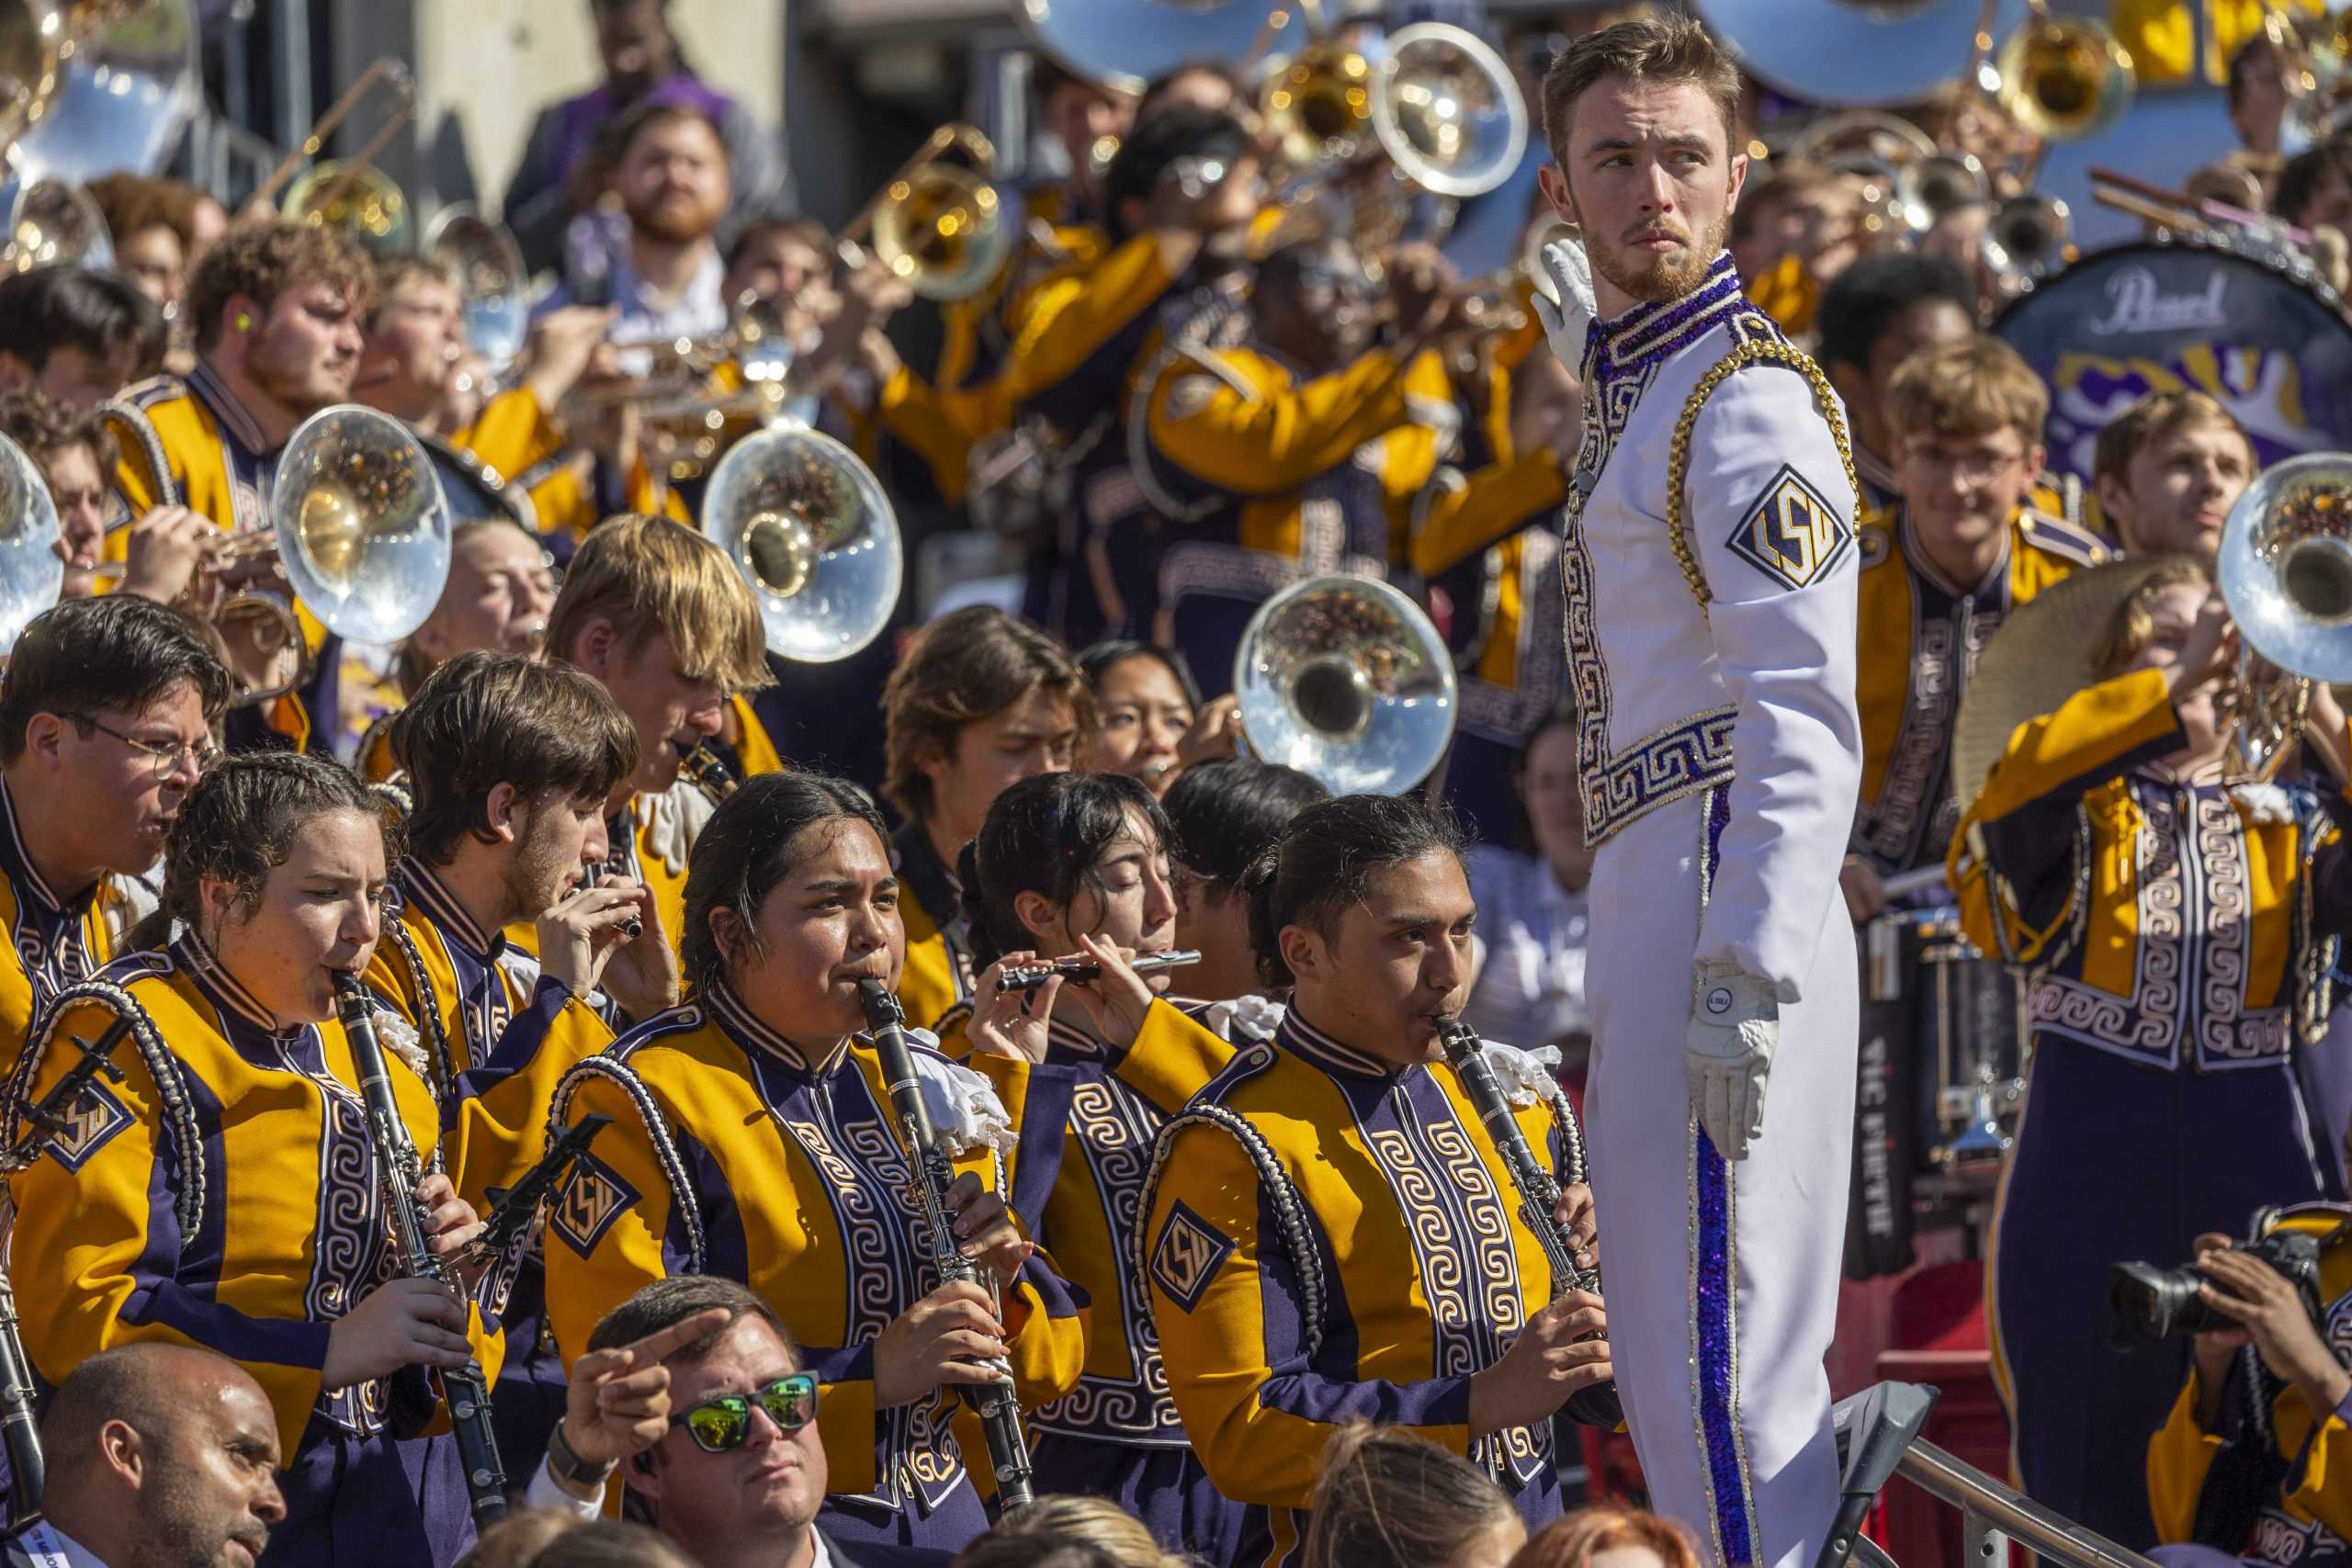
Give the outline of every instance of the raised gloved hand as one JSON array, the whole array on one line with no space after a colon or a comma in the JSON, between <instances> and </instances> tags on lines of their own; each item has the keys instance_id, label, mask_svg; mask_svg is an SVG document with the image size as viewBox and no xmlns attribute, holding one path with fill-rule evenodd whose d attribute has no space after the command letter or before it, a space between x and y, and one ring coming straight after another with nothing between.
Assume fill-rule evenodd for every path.
<instances>
[{"instance_id":1,"label":"raised gloved hand","mask_svg":"<svg viewBox=\"0 0 2352 1568\"><path fill-rule=\"evenodd\" d=\"M1706 961L1698 965L1692 1014L1686 1039L1686 1063L1692 1110L1716 1149L1727 1161L1745 1159L1751 1141L1761 1134L1766 1082L1778 1037L1778 1002L1770 983L1724 961Z\"/></svg>"},{"instance_id":2,"label":"raised gloved hand","mask_svg":"<svg viewBox=\"0 0 2352 1568\"><path fill-rule=\"evenodd\" d=\"M1581 373L1588 327L1598 312L1589 262L1580 243L1563 240L1545 244L1540 254L1542 271L1532 301L1555 355L1573 372Z\"/></svg>"}]
</instances>

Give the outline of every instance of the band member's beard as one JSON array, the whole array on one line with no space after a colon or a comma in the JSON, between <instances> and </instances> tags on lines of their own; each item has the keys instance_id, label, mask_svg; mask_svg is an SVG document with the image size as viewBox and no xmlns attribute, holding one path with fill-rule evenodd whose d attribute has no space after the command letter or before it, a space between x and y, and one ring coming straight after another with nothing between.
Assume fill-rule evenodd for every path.
<instances>
[{"instance_id":1,"label":"band member's beard","mask_svg":"<svg viewBox=\"0 0 2352 1568\"><path fill-rule=\"evenodd\" d=\"M724 215L724 206L697 204L690 210L666 211L658 201L630 209L628 216L634 228L666 244L684 246L695 243L714 232Z\"/></svg>"},{"instance_id":2,"label":"band member's beard","mask_svg":"<svg viewBox=\"0 0 2352 1568\"><path fill-rule=\"evenodd\" d=\"M1645 303L1662 303L1680 299L1697 288L1724 249L1728 221L1725 216L1697 226L1694 243L1678 253L1660 254L1588 243L1588 255L1596 273L1622 293Z\"/></svg>"}]
</instances>

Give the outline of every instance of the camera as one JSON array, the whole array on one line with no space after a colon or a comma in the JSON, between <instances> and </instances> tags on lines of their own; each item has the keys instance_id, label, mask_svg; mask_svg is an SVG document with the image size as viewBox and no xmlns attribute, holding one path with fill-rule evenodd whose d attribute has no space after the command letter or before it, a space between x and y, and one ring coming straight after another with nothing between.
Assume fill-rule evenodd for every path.
<instances>
[{"instance_id":1,"label":"camera","mask_svg":"<svg viewBox=\"0 0 2352 1568\"><path fill-rule=\"evenodd\" d=\"M2143 1262L2118 1262L2110 1265L2109 1347L2120 1351L2137 1349L2169 1338L2236 1326L2236 1320L2206 1305L2198 1293L2208 1280L2192 1267L2165 1269ZM2249 1239L2230 1248L2258 1259L2294 1284L2313 1325L2323 1321L2323 1305L2319 1292L2321 1238L2301 1231L2271 1231L2275 1210L2257 1213Z\"/></svg>"}]
</instances>

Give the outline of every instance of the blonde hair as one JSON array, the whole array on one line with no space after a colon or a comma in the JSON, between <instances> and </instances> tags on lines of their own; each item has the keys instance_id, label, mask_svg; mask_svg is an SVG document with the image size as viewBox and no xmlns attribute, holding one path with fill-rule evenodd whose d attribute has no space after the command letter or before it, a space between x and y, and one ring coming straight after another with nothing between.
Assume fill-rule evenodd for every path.
<instances>
[{"instance_id":1,"label":"blonde hair","mask_svg":"<svg viewBox=\"0 0 2352 1568\"><path fill-rule=\"evenodd\" d=\"M1189 1568L1194 1560L1165 1551L1142 1522L1106 1498L1080 1495L1046 1495L1000 1521L993 1529L967 1545L955 1560L955 1568L1022 1568L1065 1546L1089 1547L1129 1568Z\"/></svg>"},{"instance_id":2,"label":"blonde hair","mask_svg":"<svg viewBox=\"0 0 2352 1568\"><path fill-rule=\"evenodd\" d=\"M623 656L633 659L659 634L668 638L684 677L741 692L772 684L759 606L748 581L725 555L695 531L666 518L625 514L606 520L590 533L573 558L548 625L546 646L553 656L569 660L588 621L603 617L619 630Z\"/></svg>"},{"instance_id":3,"label":"blonde hair","mask_svg":"<svg viewBox=\"0 0 2352 1568\"><path fill-rule=\"evenodd\" d=\"M1358 1421L1344 1427L1328 1443L1313 1491L1302 1559L1307 1568L1417 1568L1449 1561L1464 1542L1517 1517L1510 1498L1480 1470L1465 1460L1412 1433Z\"/></svg>"},{"instance_id":4,"label":"blonde hair","mask_svg":"<svg viewBox=\"0 0 2352 1568\"><path fill-rule=\"evenodd\" d=\"M1982 334L1919 350L1905 360L1893 375L1883 397L1883 412L1893 434L1898 438L1927 434L1964 437L1989 434L2004 429L2014 430L2030 447L2041 442L2050 400L2044 384L2019 355L2001 340Z\"/></svg>"},{"instance_id":5,"label":"blonde hair","mask_svg":"<svg viewBox=\"0 0 2352 1568\"><path fill-rule=\"evenodd\" d=\"M2210 586L2213 582L2212 567L2203 558L2186 553L2172 553L2157 558L2147 576L2114 608L2092 646L2091 662L2096 680L2106 681L2124 672L2148 645L2154 632L2153 607L2156 599L2172 588L2192 584Z\"/></svg>"},{"instance_id":6,"label":"blonde hair","mask_svg":"<svg viewBox=\"0 0 2352 1568\"><path fill-rule=\"evenodd\" d=\"M2112 478L2128 484L2129 467L2141 452L2156 444L2189 431L2211 428L2230 430L2245 445L2250 468L2257 467L2251 440L2241 423L2219 400L2198 389L2180 389L2150 393L2133 401L2101 428L2095 446L2094 476L2098 479Z\"/></svg>"},{"instance_id":7,"label":"blonde hair","mask_svg":"<svg viewBox=\"0 0 2352 1568\"><path fill-rule=\"evenodd\" d=\"M1596 1554L1626 1545L1645 1548L1657 1554L1667 1568L1699 1568L1698 1555L1686 1530L1678 1523L1647 1510L1615 1505L1600 1505L1576 1510L1544 1526L1513 1558L1508 1568L1585 1568Z\"/></svg>"}]
</instances>

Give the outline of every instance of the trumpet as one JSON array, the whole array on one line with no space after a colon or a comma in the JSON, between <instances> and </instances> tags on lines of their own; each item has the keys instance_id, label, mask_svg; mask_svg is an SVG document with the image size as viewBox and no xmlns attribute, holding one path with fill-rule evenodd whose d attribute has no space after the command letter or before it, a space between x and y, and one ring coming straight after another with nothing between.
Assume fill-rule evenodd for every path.
<instances>
[{"instance_id":1,"label":"trumpet","mask_svg":"<svg viewBox=\"0 0 2352 1568\"><path fill-rule=\"evenodd\" d=\"M2002 201L1993 211L1979 248L1984 264L2005 287L2013 288L2031 273L2066 254L2071 231L2071 214L2065 203L2055 197L2031 192Z\"/></svg>"},{"instance_id":2,"label":"trumpet","mask_svg":"<svg viewBox=\"0 0 2352 1568\"><path fill-rule=\"evenodd\" d=\"M280 211L285 218L351 232L371 249L397 254L411 249L412 229L409 203L398 186L373 164L414 115L414 82L407 65L395 58L377 59L316 120L303 141L284 159L255 193L256 200L268 201L285 191ZM295 179L304 162L316 158L326 141L379 84L388 87L393 105L384 122L353 157L317 163Z\"/></svg>"},{"instance_id":3,"label":"trumpet","mask_svg":"<svg viewBox=\"0 0 2352 1568\"><path fill-rule=\"evenodd\" d=\"M990 182L995 165L995 148L984 133L969 123L956 122L939 127L852 220L836 240L845 261L854 267L864 263L861 243L870 238L875 257L923 298L938 301L961 299L978 293L996 277L1012 251L1017 231L1007 222L1001 195ZM952 149L967 158L969 167L940 161Z\"/></svg>"}]
</instances>

